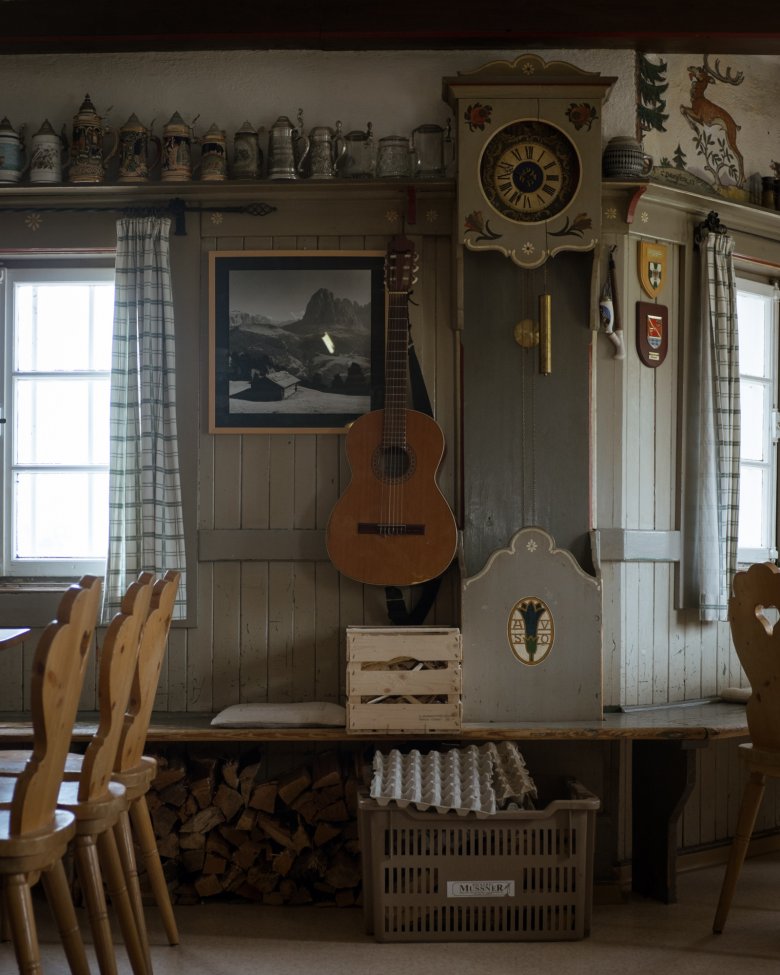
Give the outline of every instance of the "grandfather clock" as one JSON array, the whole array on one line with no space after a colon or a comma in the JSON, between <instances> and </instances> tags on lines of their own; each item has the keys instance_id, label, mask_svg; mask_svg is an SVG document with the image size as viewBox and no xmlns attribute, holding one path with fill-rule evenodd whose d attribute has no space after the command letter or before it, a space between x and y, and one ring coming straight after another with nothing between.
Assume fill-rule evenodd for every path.
<instances>
[{"instance_id":1,"label":"grandfather clock","mask_svg":"<svg viewBox=\"0 0 780 975\"><path fill-rule=\"evenodd\" d=\"M602 103L615 79L526 53L513 61L497 61L443 80L443 96L455 113L458 140L457 231L462 248L463 364L464 554L467 574L477 573L492 552L506 545L517 529L534 525L545 529L589 568L590 325L598 302L597 249L601 226Z\"/></svg>"}]
</instances>

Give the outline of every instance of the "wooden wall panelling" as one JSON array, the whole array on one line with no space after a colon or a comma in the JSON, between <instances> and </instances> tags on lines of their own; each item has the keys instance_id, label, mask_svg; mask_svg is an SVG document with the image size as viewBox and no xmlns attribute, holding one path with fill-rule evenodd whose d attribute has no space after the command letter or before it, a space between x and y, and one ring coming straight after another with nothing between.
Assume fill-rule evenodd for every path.
<instances>
[{"instance_id":1,"label":"wooden wall panelling","mask_svg":"<svg viewBox=\"0 0 780 975\"><path fill-rule=\"evenodd\" d=\"M197 582L198 614L197 627L188 632L187 645L187 711L212 711L212 682L211 671L213 664L213 563L200 563Z\"/></svg>"},{"instance_id":2,"label":"wooden wall panelling","mask_svg":"<svg viewBox=\"0 0 780 975\"><path fill-rule=\"evenodd\" d=\"M315 528L320 531L325 530L331 512L343 489L340 482L340 463L343 450L343 435L319 435L316 439L316 462L317 486L315 504Z\"/></svg>"},{"instance_id":3,"label":"wooden wall panelling","mask_svg":"<svg viewBox=\"0 0 780 975\"><path fill-rule=\"evenodd\" d=\"M185 711L187 707L188 635L189 630L173 625L170 632L167 651L163 667L163 675L158 687L158 693L165 696L165 704L157 698L155 702L155 709L177 712Z\"/></svg>"},{"instance_id":4,"label":"wooden wall panelling","mask_svg":"<svg viewBox=\"0 0 780 975\"><path fill-rule=\"evenodd\" d=\"M316 682L316 639L317 627L316 575L315 562L294 562L292 605L292 630L293 648L291 686L292 700L301 701L309 701L314 699Z\"/></svg>"},{"instance_id":5,"label":"wooden wall panelling","mask_svg":"<svg viewBox=\"0 0 780 975\"><path fill-rule=\"evenodd\" d=\"M270 483L270 435L261 434L241 436L241 483L240 487L241 501L240 527L245 530L260 529L267 529L269 525Z\"/></svg>"},{"instance_id":6,"label":"wooden wall panelling","mask_svg":"<svg viewBox=\"0 0 780 975\"><path fill-rule=\"evenodd\" d=\"M339 575L333 566L327 561L313 563L315 574L315 600L317 628L315 636L315 655L313 696L315 700L341 703L340 690L343 667L342 658L345 652L340 635L341 628L339 611L340 597Z\"/></svg>"},{"instance_id":7,"label":"wooden wall panelling","mask_svg":"<svg viewBox=\"0 0 780 975\"><path fill-rule=\"evenodd\" d=\"M268 700L274 702L287 702L295 700L293 684L294 644L293 616L290 610L293 604L295 583L295 564L291 562L274 562L269 564L268 593L269 622L268 627Z\"/></svg>"},{"instance_id":8,"label":"wooden wall panelling","mask_svg":"<svg viewBox=\"0 0 780 975\"><path fill-rule=\"evenodd\" d=\"M212 707L215 712L240 700L240 634L241 612L241 564L234 562L215 562L213 566L213 633L212 638L213 652L212 675Z\"/></svg>"},{"instance_id":9,"label":"wooden wall panelling","mask_svg":"<svg viewBox=\"0 0 780 975\"><path fill-rule=\"evenodd\" d=\"M12 652L0 652L0 710L13 711L21 711L29 708L29 676L31 672L25 661L30 657L30 648L35 648L40 630L31 632L22 645L14 648Z\"/></svg>"},{"instance_id":10,"label":"wooden wall panelling","mask_svg":"<svg viewBox=\"0 0 780 975\"><path fill-rule=\"evenodd\" d=\"M240 671L240 683L238 696L235 702L260 703L268 699L268 682L269 608L268 604L269 590L269 564L263 561L251 562L241 562L240 624L239 645Z\"/></svg>"},{"instance_id":11,"label":"wooden wall panelling","mask_svg":"<svg viewBox=\"0 0 780 975\"><path fill-rule=\"evenodd\" d=\"M326 435L299 434L294 437L294 468L292 489L294 501L293 528L311 530L316 529L316 504L319 482L319 472L317 462L317 440Z\"/></svg>"}]
</instances>

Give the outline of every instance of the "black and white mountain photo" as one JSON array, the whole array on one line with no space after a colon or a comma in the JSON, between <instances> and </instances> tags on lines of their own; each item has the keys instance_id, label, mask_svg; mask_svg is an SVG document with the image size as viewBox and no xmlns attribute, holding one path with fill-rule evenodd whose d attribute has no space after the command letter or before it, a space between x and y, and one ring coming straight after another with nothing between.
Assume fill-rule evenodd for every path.
<instances>
[{"instance_id":1,"label":"black and white mountain photo","mask_svg":"<svg viewBox=\"0 0 780 975\"><path fill-rule=\"evenodd\" d=\"M371 372L371 269L337 269L275 268L244 270L232 269L229 274L228 397L230 414L361 414L370 408Z\"/></svg>"}]
</instances>

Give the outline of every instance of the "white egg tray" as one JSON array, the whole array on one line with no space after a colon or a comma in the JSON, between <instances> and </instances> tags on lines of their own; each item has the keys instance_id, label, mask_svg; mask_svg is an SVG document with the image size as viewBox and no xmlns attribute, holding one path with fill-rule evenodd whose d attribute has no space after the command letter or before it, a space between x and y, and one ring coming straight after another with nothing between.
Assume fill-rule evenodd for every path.
<instances>
[{"instance_id":1,"label":"white egg tray","mask_svg":"<svg viewBox=\"0 0 780 975\"><path fill-rule=\"evenodd\" d=\"M536 789L518 747L512 742L489 743L480 746L474 745L442 751L435 750L422 755L416 748L405 754L394 748L387 755L377 750L374 755L370 795L381 807L393 802L401 808L411 805L422 811L433 809L440 813L453 811L464 816L471 813L483 818L492 815L498 810L532 808L536 795Z\"/></svg>"}]
</instances>

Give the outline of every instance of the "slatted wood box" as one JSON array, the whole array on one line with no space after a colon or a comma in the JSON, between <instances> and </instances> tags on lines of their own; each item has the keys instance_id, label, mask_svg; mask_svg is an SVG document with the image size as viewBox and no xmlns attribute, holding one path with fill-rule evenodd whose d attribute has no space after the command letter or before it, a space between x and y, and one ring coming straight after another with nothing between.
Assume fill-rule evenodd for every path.
<instances>
[{"instance_id":1,"label":"slatted wood box","mask_svg":"<svg viewBox=\"0 0 780 975\"><path fill-rule=\"evenodd\" d=\"M429 733L460 730L462 721L462 645L460 629L437 627L377 627L349 626L346 633L347 677L347 731L352 732L414 732Z\"/></svg>"}]
</instances>

